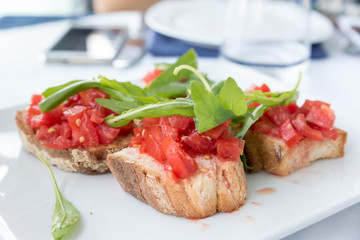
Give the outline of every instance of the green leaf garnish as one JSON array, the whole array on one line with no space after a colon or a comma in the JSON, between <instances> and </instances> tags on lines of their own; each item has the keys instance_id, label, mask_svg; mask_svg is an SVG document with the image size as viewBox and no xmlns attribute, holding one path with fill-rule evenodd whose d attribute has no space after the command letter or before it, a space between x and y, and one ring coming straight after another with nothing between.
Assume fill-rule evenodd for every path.
<instances>
[{"instance_id":1,"label":"green leaf garnish","mask_svg":"<svg viewBox=\"0 0 360 240\"><path fill-rule=\"evenodd\" d=\"M268 108L268 107L263 105L259 105L259 106L253 109L252 114L255 117L253 118L249 117L244 119L242 126L240 130L236 135L237 138L242 139L244 139L243 138L248 130L251 126L254 123L259 119Z\"/></svg>"},{"instance_id":2,"label":"green leaf garnish","mask_svg":"<svg viewBox=\"0 0 360 240\"><path fill-rule=\"evenodd\" d=\"M194 112L197 119L198 123L196 127L199 133L209 130L223 123L234 116L234 113L230 110L223 107L217 97L213 93L208 91L203 85L197 82L192 82L191 87L191 96L194 102Z\"/></svg>"},{"instance_id":3,"label":"green leaf garnish","mask_svg":"<svg viewBox=\"0 0 360 240\"><path fill-rule=\"evenodd\" d=\"M243 92L232 78L228 78L224 83L223 86L220 91L218 98L224 108L232 110L235 115L242 115L246 113L247 111L247 105L245 100L245 96Z\"/></svg>"},{"instance_id":4,"label":"green leaf garnish","mask_svg":"<svg viewBox=\"0 0 360 240\"><path fill-rule=\"evenodd\" d=\"M148 87L149 90L154 90L158 88L173 82L177 82L182 79L184 78L188 78L191 76L191 72L184 71L176 76L173 75L173 72L176 67L182 65L188 65L197 68L197 57L196 52L192 49L190 49L190 50L178 59L176 63L170 66L155 79Z\"/></svg>"},{"instance_id":5,"label":"green leaf garnish","mask_svg":"<svg viewBox=\"0 0 360 240\"><path fill-rule=\"evenodd\" d=\"M57 240L63 238L69 230L70 228L74 226L79 219L80 215L79 211L67 200L61 194L57 184L55 178L51 169L45 160L39 155L37 156L43 163L47 168L52 178L54 188L55 192L56 200L54 212L52 218L52 226L51 230L53 238Z\"/></svg>"}]
</instances>

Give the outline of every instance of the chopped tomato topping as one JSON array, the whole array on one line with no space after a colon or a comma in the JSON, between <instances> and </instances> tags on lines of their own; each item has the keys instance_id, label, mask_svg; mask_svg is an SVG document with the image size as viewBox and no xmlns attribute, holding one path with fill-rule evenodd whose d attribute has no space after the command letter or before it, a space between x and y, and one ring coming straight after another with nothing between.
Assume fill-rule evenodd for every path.
<instances>
[{"instance_id":1,"label":"chopped tomato topping","mask_svg":"<svg viewBox=\"0 0 360 240\"><path fill-rule=\"evenodd\" d=\"M178 178L186 178L192 175L197 169L194 158L200 155L207 159L215 155L220 159L227 161L237 161L243 152L244 142L231 135L227 129L231 121L229 120L209 131L199 134L195 127L194 120L190 117L176 116L156 118L146 118L140 121L144 125L133 130L135 136L130 141L130 147L138 147L141 154L145 153L151 156L160 163L168 166L166 171L170 171ZM220 140L228 140L223 143L230 143L231 146L221 143L217 145Z\"/></svg>"},{"instance_id":2,"label":"chopped tomato topping","mask_svg":"<svg viewBox=\"0 0 360 240\"><path fill-rule=\"evenodd\" d=\"M164 71L156 68L151 72L147 73L147 75L141 80L147 85L149 85L152 81L156 79L156 77L160 75L160 74Z\"/></svg>"},{"instance_id":3,"label":"chopped tomato topping","mask_svg":"<svg viewBox=\"0 0 360 240\"><path fill-rule=\"evenodd\" d=\"M311 128L306 122L305 117L302 113L298 114L294 120L292 120L292 124L297 131L298 132L303 135L303 136L312 140L321 141L323 140L323 136L321 132L317 130Z\"/></svg>"},{"instance_id":4,"label":"chopped tomato topping","mask_svg":"<svg viewBox=\"0 0 360 240\"><path fill-rule=\"evenodd\" d=\"M251 91L258 90L264 92L270 92L270 88L265 84L262 84L260 87L254 84L253 84L245 91L249 92L253 92Z\"/></svg>"},{"instance_id":5,"label":"chopped tomato topping","mask_svg":"<svg viewBox=\"0 0 360 240\"><path fill-rule=\"evenodd\" d=\"M330 104L319 101L314 101L306 100L303 106L299 107L294 103L284 107L278 106L270 108L268 110L252 127L253 130L261 133L266 134L283 139L287 144L290 147L294 145L303 137L312 140L321 141L325 138L336 140L338 134L336 130L333 126L335 118L334 111L330 109Z\"/></svg>"},{"instance_id":6,"label":"chopped tomato topping","mask_svg":"<svg viewBox=\"0 0 360 240\"><path fill-rule=\"evenodd\" d=\"M285 142L289 147L291 147L298 143L301 139L302 138L293 127L289 119L283 123L280 127L279 129L280 135Z\"/></svg>"},{"instance_id":7,"label":"chopped tomato topping","mask_svg":"<svg viewBox=\"0 0 360 240\"><path fill-rule=\"evenodd\" d=\"M175 141L172 137L168 136L164 141L162 145L162 149L171 168L175 175L179 178L185 179L192 175L196 171L197 167L195 160L187 153L180 147L179 143Z\"/></svg>"},{"instance_id":8,"label":"chopped tomato topping","mask_svg":"<svg viewBox=\"0 0 360 240\"><path fill-rule=\"evenodd\" d=\"M112 111L104 108L95 102L96 98L108 98L107 94L95 88L91 88L69 98L67 102L48 112L42 113L38 105L44 98L40 95L33 95L27 114L27 124L33 128L36 133L36 138L41 141L45 146L56 149L63 149L71 147L95 147L102 143L107 144L111 143L118 135L129 133L132 129L132 123L119 128L110 128L104 124L104 118L108 115L113 113Z\"/></svg>"}]
</instances>

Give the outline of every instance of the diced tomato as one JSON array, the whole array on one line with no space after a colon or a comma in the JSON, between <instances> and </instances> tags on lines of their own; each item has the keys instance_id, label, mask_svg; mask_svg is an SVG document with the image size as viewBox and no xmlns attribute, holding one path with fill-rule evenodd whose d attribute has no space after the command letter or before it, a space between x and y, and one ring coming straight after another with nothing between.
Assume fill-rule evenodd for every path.
<instances>
[{"instance_id":1,"label":"diced tomato","mask_svg":"<svg viewBox=\"0 0 360 240\"><path fill-rule=\"evenodd\" d=\"M92 88L85 90L78 93L81 99L80 102L82 105L92 107L90 108L94 108L97 104L98 105L95 101L95 99L100 98L108 98L108 97L107 93L95 88Z\"/></svg>"},{"instance_id":2,"label":"diced tomato","mask_svg":"<svg viewBox=\"0 0 360 240\"><path fill-rule=\"evenodd\" d=\"M98 124L100 124L104 122L105 117L101 112L96 109L93 109L88 111L92 111L91 112L90 120L95 123Z\"/></svg>"},{"instance_id":3,"label":"diced tomato","mask_svg":"<svg viewBox=\"0 0 360 240\"><path fill-rule=\"evenodd\" d=\"M76 94L74 95L68 99L68 100L64 105L67 107L72 107L78 105L80 101L80 95L78 94Z\"/></svg>"},{"instance_id":4,"label":"diced tomato","mask_svg":"<svg viewBox=\"0 0 360 240\"><path fill-rule=\"evenodd\" d=\"M133 134L134 132L135 137L144 137L146 129L145 127L138 127L133 129Z\"/></svg>"},{"instance_id":5,"label":"diced tomato","mask_svg":"<svg viewBox=\"0 0 360 240\"><path fill-rule=\"evenodd\" d=\"M338 136L338 132L337 132L336 128L332 127L333 128L322 128L316 125L309 123L309 126L312 128L317 130L321 132L324 138L328 138L334 140L336 140Z\"/></svg>"},{"instance_id":6,"label":"diced tomato","mask_svg":"<svg viewBox=\"0 0 360 240\"><path fill-rule=\"evenodd\" d=\"M263 92L270 92L270 88L265 84L262 84L260 87L254 84L253 84L245 91L250 92L251 92L255 90L259 90Z\"/></svg>"},{"instance_id":7,"label":"diced tomato","mask_svg":"<svg viewBox=\"0 0 360 240\"><path fill-rule=\"evenodd\" d=\"M229 126L231 121L231 120L232 119L228 120L222 124L216 127L205 132L204 131L204 135L211 137L213 139L218 139Z\"/></svg>"},{"instance_id":8,"label":"diced tomato","mask_svg":"<svg viewBox=\"0 0 360 240\"><path fill-rule=\"evenodd\" d=\"M42 95L38 94L33 94L35 95L32 95L31 101L31 105L34 106L38 105L44 98Z\"/></svg>"},{"instance_id":9,"label":"diced tomato","mask_svg":"<svg viewBox=\"0 0 360 240\"><path fill-rule=\"evenodd\" d=\"M36 131L36 139L39 140L52 140L56 139L59 135L59 132L56 132L54 128L52 128L52 129L43 125Z\"/></svg>"},{"instance_id":10,"label":"diced tomato","mask_svg":"<svg viewBox=\"0 0 360 240\"><path fill-rule=\"evenodd\" d=\"M263 117L253 125L254 127L253 126L254 131L264 134L269 134L271 130L277 127L277 126L266 117Z\"/></svg>"},{"instance_id":11,"label":"diced tomato","mask_svg":"<svg viewBox=\"0 0 360 240\"><path fill-rule=\"evenodd\" d=\"M220 135L219 139L238 139L236 137L231 134L228 130L225 130L221 136Z\"/></svg>"},{"instance_id":12,"label":"diced tomato","mask_svg":"<svg viewBox=\"0 0 360 240\"><path fill-rule=\"evenodd\" d=\"M107 144L111 143L117 136L120 131L120 129L109 127L103 124L100 124L95 127L99 136L100 143Z\"/></svg>"},{"instance_id":13,"label":"diced tomato","mask_svg":"<svg viewBox=\"0 0 360 240\"><path fill-rule=\"evenodd\" d=\"M145 149L144 151L151 156L161 163L165 163L166 158L161 148L161 143L162 145L163 139L161 129L159 126L154 126L146 130L144 138Z\"/></svg>"},{"instance_id":14,"label":"diced tomato","mask_svg":"<svg viewBox=\"0 0 360 240\"><path fill-rule=\"evenodd\" d=\"M201 153L211 153L211 152L215 147L215 145L208 139L203 137L196 131L194 132L183 140L184 143L193 149Z\"/></svg>"},{"instance_id":15,"label":"diced tomato","mask_svg":"<svg viewBox=\"0 0 360 240\"><path fill-rule=\"evenodd\" d=\"M297 131L298 132L303 135L303 136L312 140L321 141L323 140L323 136L321 132L317 130L313 129L308 126L306 122L305 117L302 113L301 113L297 115L296 118L291 121L292 124Z\"/></svg>"},{"instance_id":16,"label":"diced tomato","mask_svg":"<svg viewBox=\"0 0 360 240\"><path fill-rule=\"evenodd\" d=\"M46 126L49 127L55 124L61 123L61 119L60 117L57 113L57 111L54 111L55 109L54 110L34 116L30 119L30 123L29 124L32 128L37 129L38 129L42 126Z\"/></svg>"},{"instance_id":17,"label":"diced tomato","mask_svg":"<svg viewBox=\"0 0 360 240\"><path fill-rule=\"evenodd\" d=\"M190 177L196 171L197 167L197 165L194 159L180 147L179 143L176 142L172 137L168 136L169 137L166 137L162 144L162 150L164 153L172 170L177 177L180 178L184 179Z\"/></svg>"},{"instance_id":18,"label":"diced tomato","mask_svg":"<svg viewBox=\"0 0 360 240\"><path fill-rule=\"evenodd\" d=\"M129 144L129 147L139 147L144 140L144 137L140 136L134 136L136 137L132 137Z\"/></svg>"},{"instance_id":19,"label":"diced tomato","mask_svg":"<svg viewBox=\"0 0 360 240\"><path fill-rule=\"evenodd\" d=\"M290 115L291 116L283 107L279 106L274 106L276 107L269 108L265 113L271 121L279 126L285 122L286 120L290 119Z\"/></svg>"},{"instance_id":20,"label":"diced tomato","mask_svg":"<svg viewBox=\"0 0 360 240\"><path fill-rule=\"evenodd\" d=\"M141 80L147 85L149 85L152 81L156 79L156 77L160 75L160 74L164 71L156 68L151 72L146 73L148 74Z\"/></svg>"},{"instance_id":21,"label":"diced tomato","mask_svg":"<svg viewBox=\"0 0 360 240\"><path fill-rule=\"evenodd\" d=\"M30 125L31 119L35 116L42 114L42 112L38 105L33 105L35 106L30 106L27 112L27 124Z\"/></svg>"},{"instance_id":22,"label":"diced tomato","mask_svg":"<svg viewBox=\"0 0 360 240\"><path fill-rule=\"evenodd\" d=\"M333 111L329 107L325 105L321 105L321 107L314 107L316 106L311 107L307 115L306 116L306 121L308 121L310 123L314 124L323 128L331 128L333 125L335 119L335 115Z\"/></svg>"},{"instance_id":23,"label":"diced tomato","mask_svg":"<svg viewBox=\"0 0 360 240\"><path fill-rule=\"evenodd\" d=\"M288 113L293 114L297 111L299 107L297 105L295 101L294 103L292 103L284 107L284 108Z\"/></svg>"},{"instance_id":24,"label":"diced tomato","mask_svg":"<svg viewBox=\"0 0 360 240\"><path fill-rule=\"evenodd\" d=\"M65 137L61 135L52 141L48 142L42 142L43 145L50 148L55 149L66 149L74 146L71 140L65 138Z\"/></svg>"},{"instance_id":25,"label":"diced tomato","mask_svg":"<svg viewBox=\"0 0 360 240\"><path fill-rule=\"evenodd\" d=\"M221 159L226 160L235 161L239 160L239 158L243 151L243 144L242 142L242 147L240 152L240 141L242 140L236 139L218 139L216 145L216 150L217 154L220 158Z\"/></svg>"},{"instance_id":26,"label":"diced tomato","mask_svg":"<svg viewBox=\"0 0 360 240\"><path fill-rule=\"evenodd\" d=\"M192 118L178 115L176 115L168 117L169 121L171 127L179 129L181 131L185 130L193 119Z\"/></svg>"},{"instance_id":27,"label":"diced tomato","mask_svg":"<svg viewBox=\"0 0 360 240\"><path fill-rule=\"evenodd\" d=\"M281 137L290 148L299 142L302 138L302 136L298 134L294 128L293 127L289 119L288 119L280 126L279 131Z\"/></svg>"},{"instance_id":28,"label":"diced tomato","mask_svg":"<svg viewBox=\"0 0 360 240\"><path fill-rule=\"evenodd\" d=\"M178 129L167 125L161 125L162 135L163 133L163 138L167 138L165 137L170 136L176 141L180 141L180 137Z\"/></svg>"},{"instance_id":29,"label":"diced tomato","mask_svg":"<svg viewBox=\"0 0 360 240\"><path fill-rule=\"evenodd\" d=\"M82 145L86 147L94 147L99 145L99 139L95 128L87 115L88 114L83 114L81 121L80 132L80 136L79 140Z\"/></svg>"},{"instance_id":30,"label":"diced tomato","mask_svg":"<svg viewBox=\"0 0 360 240\"><path fill-rule=\"evenodd\" d=\"M146 127L150 127L152 126L159 125L160 119L161 118L144 118L144 119L140 121L142 125L143 124Z\"/></svg>"}]
</instances>

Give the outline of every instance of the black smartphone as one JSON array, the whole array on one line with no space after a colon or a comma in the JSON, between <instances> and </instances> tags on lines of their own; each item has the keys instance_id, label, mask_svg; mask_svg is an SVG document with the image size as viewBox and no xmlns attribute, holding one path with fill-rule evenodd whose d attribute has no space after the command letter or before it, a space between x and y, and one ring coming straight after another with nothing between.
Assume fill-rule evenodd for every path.
<instances>
[{"instance_id":1,"label":"black smartphone","mask_svg":"<svg viewBox=\"0 0 360 240\"><path fill-rule=\"evenodd\" d=\"M46 62L78 63L81 64L111 64L113 60L121 49L128 37L128 32L126 28L120 27L85 27L73 26L46 52L45 56Z\"/></svg>"}]
</instances>

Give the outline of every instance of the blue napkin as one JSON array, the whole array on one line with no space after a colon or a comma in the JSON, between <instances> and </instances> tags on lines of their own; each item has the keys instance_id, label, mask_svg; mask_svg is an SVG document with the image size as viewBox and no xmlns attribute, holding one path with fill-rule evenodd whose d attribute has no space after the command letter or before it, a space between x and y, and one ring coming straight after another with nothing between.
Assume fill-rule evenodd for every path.
<instances>
[{"instance_id":1,"label":"blue napkin","mask_svg":"<svg viewBox=\"0 0 360 240\"><path fill-rule=\"evenodd\" d=\"M191 48L195 49L199 56L204 57L218 57L219 53L218 50L213 49L209 49L201 47L193 46L190 44L180 40L166 36L150 30L148 42L148 51L155 56L180 56L184 53ZM321 44L312 44L311 59L322 59L327 57L327 53L324 50Z\"/></svg>"},{"instance_id":2,"label":"blue napkin","mask_svg":"<svg viewBox=\"0 0 360 240\"><path fill-rule=\"evenodd\" d=\"M23 26L32 25L40 23L55 21L67 19L74 19L77 17L75 16L71 17L57 16L6 16L1 18L0 19L0 29L6 29L10 28Z\"/></svg>"}]
</instances>

